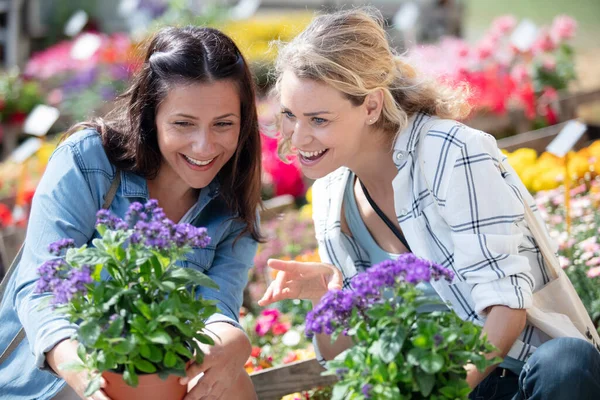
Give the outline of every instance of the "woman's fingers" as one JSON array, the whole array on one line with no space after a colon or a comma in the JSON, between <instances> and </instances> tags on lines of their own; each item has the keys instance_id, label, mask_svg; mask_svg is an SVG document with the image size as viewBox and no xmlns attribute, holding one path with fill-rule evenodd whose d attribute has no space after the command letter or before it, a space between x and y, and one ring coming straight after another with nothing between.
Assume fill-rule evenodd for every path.
<instances>
[{"instance_id":1,"label":"woman's fingers","mask_svg":"<svg viewBox=\"0 0 600 400\"><path fill-rule=\"evenodd\" d=\"M273 288L274 282L271 282L267 289L263 295L263 296L258 302L258 304L262 307L266 306L274 302L273 299Z\"/></svg>"}]
</instances>

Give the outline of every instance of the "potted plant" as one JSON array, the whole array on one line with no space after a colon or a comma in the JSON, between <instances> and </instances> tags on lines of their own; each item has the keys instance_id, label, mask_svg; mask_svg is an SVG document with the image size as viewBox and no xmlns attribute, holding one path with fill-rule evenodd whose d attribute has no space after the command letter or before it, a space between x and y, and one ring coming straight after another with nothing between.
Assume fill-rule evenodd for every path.
<instances>
[{"instance_id":1,"label":"potted plant","mask_svg":"<svg viewBox=\"0 0 600 400\"><path fill-rule=\"evenodd\" d=\"M101 375L105 378L108 384L104 391L114 400L135 398L154 399L182 399L188 388L178 383L178 377L185 376L186 363L192 360L202 364L203 353L197 343L214 344L212 338L205 334L205 320L216 311L215 302L203 299L198 292L200 286L219 288L211 279L199 271L178 265L193 248L206 247L210 240L205 229L186 224L175 224L167 218L154 199L145 204L132 203L123 221L106 210L98 211L96 227L101 237L92 240L92 245L74 248L72 239L64 239L50 245L50 252L60 257L44 263L38 270L40 276L36 289L37 293L52 292L49 304L79 326L72 339L79 341L78 352L80 361L61 366L62 369L88 370L92 377L84 395L89 396L100 388ZM145 388L151 392L142 395Z\"/></svg>"},{"instance_id":2,"label":"potted plant","mask_svg":"<svg viewBox=\"0 0 600 400\"><path fill-rule=\"evenodd\" d=\"M481 334L481 328L470 322L464 322L453 312L419 312L420 307L430 304L416 287L419 282L428 282L431 278L452 280L453 273L447 269L418 258L411 254L404 254L395 261L385 261L352 278L353 290L338 290L328 292L307 318L306 330L308 334L321 333L331 334L334 341L341 333L352 338L355 345L327 363L326 375L337 375L339 380L334 387L332 399L467 399L470 389L466 382L465 365L472 363L480 370L500 361L496 359L487 360L485 354L495 350Z\"/></svg>"}]
</instances>

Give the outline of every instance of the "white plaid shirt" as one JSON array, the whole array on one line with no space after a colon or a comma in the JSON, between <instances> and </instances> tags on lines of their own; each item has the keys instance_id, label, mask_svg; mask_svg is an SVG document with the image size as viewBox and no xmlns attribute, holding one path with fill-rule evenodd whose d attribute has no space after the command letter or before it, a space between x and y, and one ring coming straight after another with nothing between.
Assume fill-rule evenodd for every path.
<instances>
[{"instance_id":1,"label":"white plaid shirt","mask_svg":"<svg viewBox=\"0 0 600 400\"><path fill-rule=\"evenodd\" d=\"M454 311L463 319L483 325L485 318L484 311L488 306L501 305L516 309L526 309L532 306L532 293L546 284L549 280L542 256L525 222L523 205L526 200L542 224L533 199L498 148L493 137L455 121L434 119L424 114L415 114L397 138L391 155L399 171L393 181L395 209L400 226L413 253L418 256L435 262L454 271L455 277L452 285L442 280L430 282L443 300L450 303ZM343 272L345 287L350 287L350 278L370 266L368 255L357 241L341 232L340 216L344 191L350 172L347 168L341 168L316 181L313 187L313 216L321 261L337 266ZM511 357L525 361L539 345L550 338L542 332L528 324L509 353Z\"/></svg>"}]
</instances>

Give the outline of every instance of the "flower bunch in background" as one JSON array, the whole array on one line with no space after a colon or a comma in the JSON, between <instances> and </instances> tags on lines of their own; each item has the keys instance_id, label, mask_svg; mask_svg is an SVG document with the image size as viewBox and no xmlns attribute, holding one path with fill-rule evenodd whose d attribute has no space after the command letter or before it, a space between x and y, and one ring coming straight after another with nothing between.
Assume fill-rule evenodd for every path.
<instances>
[{"instance_id":1,"label":"flower bunch in background","mask_svg":"<svg viewBox=\"0 0 600 400\"><path fill-rule=\"evenodd\" d=\"M61 109L61 115L67 116L76 121L87 119L93 114L102 112L107 103L109 108L115 97L125 89L129 79L140 64L140 60L134 49L134 45L126 34L120 33L109 35L86 32L71 40L61 42L33 55L29 60L24 70L24 76L39 82L47 93L47 103ZM94 50L87 53L81 47L89 47Z\"/></svg>"},{"instance_id":2,"label":"flower bunch in background","mask_svg":"<svg viewBox=\"0 0 600 400\"><path fill-rule=\"evenodd\" d=\"M576 35L577 24L573 19L565 15L557 16L549 27L542 27L531 49L524 52L514 47L511 37L518 23L515 17L509 15L500 17L493 21L490 28L476 44L469 44L458 38L443 38L438 45L418 46L410 50L409 57L423 72L455 85L467 83L472 92L472 102L476 110L487 110L502 115L510 108L520 108L527 118L543 120L547 124L555 124L558 120L558 111L555 105L559 91L567 89L570 82L576 79L574 64L574 53L569 41Z\"/></svg>"},{"instance_id":3,"label":"flower bunch in background","mask_svg":"<svg viewBox=\"0 0 600 400\"><path fill-rule=\"evenodd\" d=\"M353 278L352 283L353 290L340 290L328 292L307 318L306 331L309 335L320 333L332 334L332 342L341 334L346 335L354 341L355 345L327 363L327 375L338 375L339 381L334 387L332 399L414 399L425 398L448 399L467 399L470 389L465 381L466 373L464 366L472 362L480 371L497 360L487 360L485 354L494 350L481 335L481 328L470 322L464 322L453 312L418 313L419 307L428 303L415 286L420 282L443 279L451 281L454 274L445 268L418 258L411 254L400 255L397 261L386 261L373 266Z\"/></svg>"},{"instance_id":4,"label":"flower bunch in background","mask_svg":"<svg viewBox=\"0 0 600 400\"><path fill-rule=\"evenodd\" d=\"M0 74L0 123L3 125L18 125L22 124L29 113L35 106L43 102L43 97L40 86L36 81L25 78L19 74L17 70L14 70Z\"/></svg>"},{"instance_id":5,"label":"flower bunch in background","mask_svg":"<svg viewBox=\"0 0 600 400\"><path fill-rule=\"evenodd\" d=\"M529 191L535 192L554 189L564 183L567 171L565 167L565 159L560 158L550 153L545 152L538 156L536 150L525 148L521 148L511 152L504 152L507 156L509 163L517 173ZM576 151L569 152L568 165L568 172L572 182L576 182L587 179L593 179L600 171L600 141L596 141L588 146L575 152Z\"/></svg>"},{"instance_id":6,"label":"flower bunch in background","mask_svg":"<svg viewBox=\"0 0 600 400\"><path fill-rule=\"evenodd\" d=\"M93 247L83 246L75 249L72 239L64 239L50 245L49 251L58 257L39 266L36 293L51 293L50 300L52 307L69 318L72 323L80 323L72 338L79 342L78 354L81 361L61 367L75 370L112 371L123 374L123 379L131 386L137 386L138 374L157 373L164 378L170 374L185 376L186 363L192 359L201 364L204 356L198 343L214 344L212 338L204 333L206 319L217 310L214 301L204 300L199 293L199 287L219 288L212 280L202 273L192 268L183 268L178 265L193 249L206 247L210 240L205 229L186 224L175 224L167 218L154 199L145 204L132 203L124 221L105 210L98 211L97 229L101 237L92 240ZM87 397L100 388L100 374L94 376L86 390Z\"/></svg>"},{"instance_id":7,"label":"flower bunch in background","mask_svg":"<svg viewBox=\"0 0 600 400\"><path fill-rule=\"evenodd\" d=\"M564 188L537 193L536 200L540 212L549 228L550 234L556 241L559 247L559 260L571 280L596 326L600 324L600 242L597 238L600 234L600 180L596 179L572 189L571 194L570 214L572 219L571 233L567 232L564 202Z\"/></svg>"}]
</instances>

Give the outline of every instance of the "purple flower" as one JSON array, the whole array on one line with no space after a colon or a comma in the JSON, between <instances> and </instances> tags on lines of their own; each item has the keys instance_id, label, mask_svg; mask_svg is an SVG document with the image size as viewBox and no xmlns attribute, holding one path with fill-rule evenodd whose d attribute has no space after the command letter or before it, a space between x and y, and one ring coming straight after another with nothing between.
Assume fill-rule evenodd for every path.
<instances>
[{"instance_id":1,"label":"purple flower","mask_svg":"<svg viewBox=\"0 0 600 400\"><path fill-rule=\"evenodd\" d=\"M64 249L66 249L74 247L74 240L72 239L62 239L50 244L48 247L49 252L54 255L60 255Z\"/></svg>"},{"instance_id":2,"label":"purple flower","mask_svg":"<svg viewBox=\"0 0 600 400\"><path fill-rule=\"evenodd\" d=\"M96 225L105 225L108 229L115 230L125 230L129 227L127 223L121 219L115 216L109 211L105 209L97 211L96 217L97 217Z\"/></svg>"},{"instance_id":3,"label":"purple flower","mask_svg":"<svg viewBox=\"0 0 600 400\"><path fill-rule=\"evenodd\" d=\"M337 376L339 380L343 380L346 373L348 373L349 369L347 368L338 368L336 371L336 376Z\"/></svg>"},{"instance_id":4,"label":"purple flower","mask_svg":"<svg viewBox=\"0 0 600 400\"><path fill-rule=\"evenodd\" d=\"M375 304L384 301L384 294L387 290L395 288L399 283L404 282L414 285L420 282L428 281L432 278L437 279L443 278L451 281L453 274L447 269L418 258L412 254L403 254L396 260L388 260L375 265L364 272L358 274L351 280L352 290L330 291L325 294L317 306L307 314L306 323L306 334L310 336L315 333L323 333L330 334L342 327L344 335L349 328L348 324L354 308L361 314Z\"/></svg>"},{"instance_id":5,"label":"purple flower","mask_svg":"<svg viewBox=\"0 0 600 400\"><path fill-rule=\"evenodd\" d=\"M44 262L39 268L38 266L37 272L40 277L37 282L35 290L35 293L40 294L40 293L49 292L53 291L55 286L60 282L60 268L64 263L62 259L54 259Z\"/></svg>"},{"instance_id":6,"label":"purple flower","mask_svg":"<svg viewBox=\"0 0 600 400\"><path fill-rule=\"evenodd\" d=\"M363 395L365 398L366 399L370 399L371 397L370 392L372 388L372 385L367 383L363 385L361 390Z\"/></svg>"}]
</instances>

